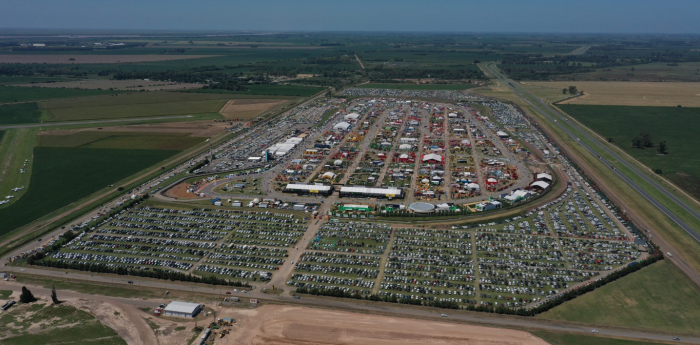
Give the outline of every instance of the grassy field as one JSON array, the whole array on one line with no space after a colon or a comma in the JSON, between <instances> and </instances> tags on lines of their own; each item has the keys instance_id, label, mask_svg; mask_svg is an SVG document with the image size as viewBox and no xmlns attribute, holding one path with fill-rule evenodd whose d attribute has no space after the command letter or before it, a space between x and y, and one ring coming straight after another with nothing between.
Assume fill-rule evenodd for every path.
<instances>
[{"instance_id":1,"label":"grassy field","mask_svg":"<svg viewBox=\"0 0 700 345\"><path fill-rule=\"evenodd\" d=\"M111 132L82 131L68 135L45 135L39 136L37 147L65 147L98 148L135 149L164 150L184 150L205 140L203 137L192 137L186 136L186 133L179 134L159 133L145 133Z\"/></svg>"},{"instance_id":2,"label":"grassy field","mask_svg":"<svg viewBox=\"0 0 700 345\"><path fill-rule=\"evenodd\" d=\"M569 321L595 325L641 329L665 332L677 332L689 334L700 334L700 290L676 267L670 261L661 261L639 271L577 298L538 316L544 319Z\"/></svg>"},{"instance_id":3,"label":"grassy field","mask_svg":"<svg viewBox=\"0 0 700 345\"><path fill-rule=\"evenodd\" d=\"M211 113L217 113L228 100L227 95L171 92L148 92L144 93L125 94L114 96L98 96L80 99L65 99L41 102L41 107L46 110L47 114L46 120L52 122L89 120L95 119L131 118L142 117Z\"/></svg>"},{"instance_id":4,"label":"grassy field","mask_svg":"<svg viewBox=\"0 0 700 345\"><path fill-rule=\"evenodd\" d=\"M31 123L38 123L41 118L41 112L37 103L31 102L33 103L13 104L9 104L0 105L0 125L7 125Z\"/></svg>"},{"instance_id":5,"label":"grassy field","mask_svg":"<svg viewBox=\"0 0 700 345\"><path fill-rule=\"evenodd\" d=\"M71 81L79 80L80 79L71 78L49 77L38 77L16 76L0 76L0 85L18 84L33 83L56 82Z\"/></svg>"},{"instance_id":6,"label":"grassy field","mask_svg":"<svg viewBox=\"0 0 700 345\"><path fill-rule=\"evenodd\" d=\"M550 88L562 95L562 89L573 85L584 91L584 95L564 101L561 103L588 105L616 105L639 106L667 106L674 107L678 105L685 107L700 107L700 83L668 82L663 83L653 82L615 82L581 81L571 82L563 81L561 82L526 82L527 84L542 88Z\"/></svg>"},{"instance_id":7,"label":"grassy field","mask_svg":"<svg viewBox=\"0 0 700 345\"><path fill-rule=\"evenodd\" d=\"M7 195L14 195L14 200L18 200L27 190L29 186L33 162L33 154L32 149L35 143L37 130L32 128L8 129L3 139L0 143L0 198L4 199ZM25 166L25 160L29 160L26 165L24 174L19 171ZM19 187L26 187L16 192L11 189ZM9 207L8 203L0 207Z\"/></svg>"},{"instance_id":8,"label":"grassy field","mask_svg":"<svg viewBox=\"0 0 700 345\"><path fill-rule=\"evenodd\" d=\"M104 325L91 314L68 305L51 305L34 303L30 305L20 305L5 313L0 318L0 331L14 335L2 340L3 344L17 345L62 344L84 344L88 343L101 344L127 344L124 340L120 338L114 330ZM12 322L13 327L6 327ZM34 329L29 332L29 328Z\"/></svg>"},{"instance_id":9,"label":"grassy field","mask_svg":"<svg viewBox=\"0 0 700 345\"><path fill-rule=\"evenodd\" d=\"M390 89L413 90L463 90L476 87L479 85L471 84L385 84L369 83L367 84L358 85L357 87L362 88L373 88Z\"/></svg>"},{"instance_id":10,"label":"grassy field","mask_svg":"<svg viewBox=\"0 0 700 345\"><path fill-rule=\"evenodd\" d=\"M0 103L6 103L21 102L43 100L63 98L71 98L121 93L124 91L100 90L72 89L54 88L30 87L5 86L0 86Z\"/></svg>"},{"instance_id":11,"label":"grassy field","mask_svg":"<svg viewBox=\"0 0 700 345\"><path fill-rule=\"evenodd\" d=\"M644 107L609 106L569 105L559 105L560 108L605 138L612 138L615 144L652 169L662 169L663 175L696 197L700 197L700 165L696 159L697 155L695 149L700 143L700 139L695 132L695 128L700 128L700 108ZM667 140L669 154L660 156L655 148L637 149L632 147L632 138L645 131L650 131L655 144L662 140Z\"/></svg>"},{"instance_id":12,"label":"grassy field","mask_svg":"<svg viewBox=\"0 0 700 345\"><path fill-rule=\"evenodd\" d=\"M193 93L218 94L254 95L290 96L308 97L321 91L325 88L317 87L291 85L286 85L266 84L264 85L246 85L247 91L233 91L217 89L200 89L188 91L188 92Z\"/></svg>"},{"instance_id":13,"label":"grassy field","mask_svg":"<svg viewBox=\"0 0 700 345\"><path fill-rule=\"evenodd\" d=\"M559 80L596 81L648 81L661 82L675 81L682 82L700 82L700 62L682 62L674 65L666 63L653 63L630 66L621 66L601 69L588 73L571 74L556 76L552 79Z\"/></svg>"},{"instance_id":14,"label":"grassy field","mask_svg":"<svg viewBox=\"0 0 700 345\"><path fill-rule=\"evenodd\" d=\"M79 199L161 161L180 151L174 150L149 150L70 148L36 147L34 151L34 163L31 175L31 183L25 195L9 207L0 210L0 216L4 221L0 223L0 234L8 233L14 229Z\"/></svg>"},{"instance_id":15,"label":"grassy field","mask_svg":"<svg viewBox=\"0 0 700 345\"><path fill-rule=\"evenodd\" d=\"M660 343L645 342L633 340L629 340L609 338L577 334L560 333L541 331L533 331L532 333L553 345L634 345L645 344L649 345L660 344Z\"/></svg>"}]
</instances>

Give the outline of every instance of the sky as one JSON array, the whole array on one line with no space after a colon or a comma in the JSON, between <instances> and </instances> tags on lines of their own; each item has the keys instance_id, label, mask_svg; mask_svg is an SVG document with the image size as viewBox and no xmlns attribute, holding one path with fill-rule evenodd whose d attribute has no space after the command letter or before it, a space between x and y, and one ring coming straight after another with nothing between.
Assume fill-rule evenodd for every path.
<instances>
[{"instance_id":1,"label":"sky","mask_svg":"<svg viewBox=\"0 0 700 345\"><path fill-rule=\"evenodd\" d=\"M700 1L696 0L499 0L392 0L206 0L0 0L0 29L149 30L190 31L387 31L569 33L628 33L700 34Z\"/></svg>"}]
</instances>

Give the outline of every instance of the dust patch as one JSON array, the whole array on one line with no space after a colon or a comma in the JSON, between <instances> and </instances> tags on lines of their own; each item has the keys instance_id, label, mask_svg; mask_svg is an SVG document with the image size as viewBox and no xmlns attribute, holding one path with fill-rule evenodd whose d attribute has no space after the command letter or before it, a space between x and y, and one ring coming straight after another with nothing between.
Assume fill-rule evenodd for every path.
<instances>
[{"instance_id":1,"label":"dust patch","mask_svg":"<svg viewBox=\"0 0 700 345\"><path fill-rule=\"evenodd\" d=\"M219 113L228 119L243 120L251 119L269 109L288 101L289 100L273 99L234 99L228 101L222 108Z\"/></svg>"}]
</instances>

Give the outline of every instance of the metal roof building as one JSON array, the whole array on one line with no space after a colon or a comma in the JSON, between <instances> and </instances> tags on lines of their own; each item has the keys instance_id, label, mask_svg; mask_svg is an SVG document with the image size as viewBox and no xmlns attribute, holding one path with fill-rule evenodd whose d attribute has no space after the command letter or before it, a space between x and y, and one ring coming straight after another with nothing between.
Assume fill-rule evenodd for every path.
<instances>
[{"instance_id":1,"label":"metal roof building","mask_svg":"<svg viewBox=\"0 0 700 345\"><path fill-rule=\"evenodd\" d=\"M289 193L296 193L299 195L317 194L327 196L331 195L333 192L333 185L311 184L298 184L290 183L285 187L284 192Z\"/></svg>"},{"instance_id":2,"label":"metal roof building","mask_svg":"<svg viewBox=\"0 0 700 345\"><path fill-rule=\"evenodd\" d=\"M404 192L401 188L389 187L383 187L381 188L377 187L347 186L343 186L340 190L340 197L366 197L387 198L394 199L392 198L404 199Z\"/></svg>"},{"instance_id":3,"label":"metal roof building","mask_svg":"<svg viewBox=\"0 0 700 345\"><path fill-rule=\"evenodd\" d=\"M194 303L183 302L179 301L174 301L168 304L164 310L164 316L172 316L189 318L193 318L202 310L202 305Z\"/></svg>"}]
</instances>

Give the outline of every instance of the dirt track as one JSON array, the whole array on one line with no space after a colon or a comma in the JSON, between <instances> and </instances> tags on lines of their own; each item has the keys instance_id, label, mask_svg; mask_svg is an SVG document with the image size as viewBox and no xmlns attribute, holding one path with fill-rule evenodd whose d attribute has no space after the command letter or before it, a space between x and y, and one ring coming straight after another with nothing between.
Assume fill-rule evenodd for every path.
<instances>
[{"instance_id":1,"label":"dirt track","mask_svg":"<svg viewBox=\"0 0 700 345\"><path fill-rule=\"evenodd\" d=\"M20 54L16 55L0 55L0 63L19 63L30 64L34 63L39 64L43 63L58 64L78 64L107 63L126 63L143 62L164 61L188 59L202 58L218 56L219 55L82 55L78 54L74 55L29 55Z\"/></svg>"},{"instance_id":2,"label":"dirt track","mask_svg":"<svg viewBox=\"0 0 700 345\"><path fill-rule=\"evenodd\" d=\"M295 344L299 345L314 344L361 344L365 345L418 344L517 344L547 345L546 342L526 332L495 328L384 316L286 306L264 306L254 310L235 311L237 323L232 329L232 333L222 339L217 339L217 344ZM221 313L227 315L228 310Z\"/></svg>"}]
</instances>

